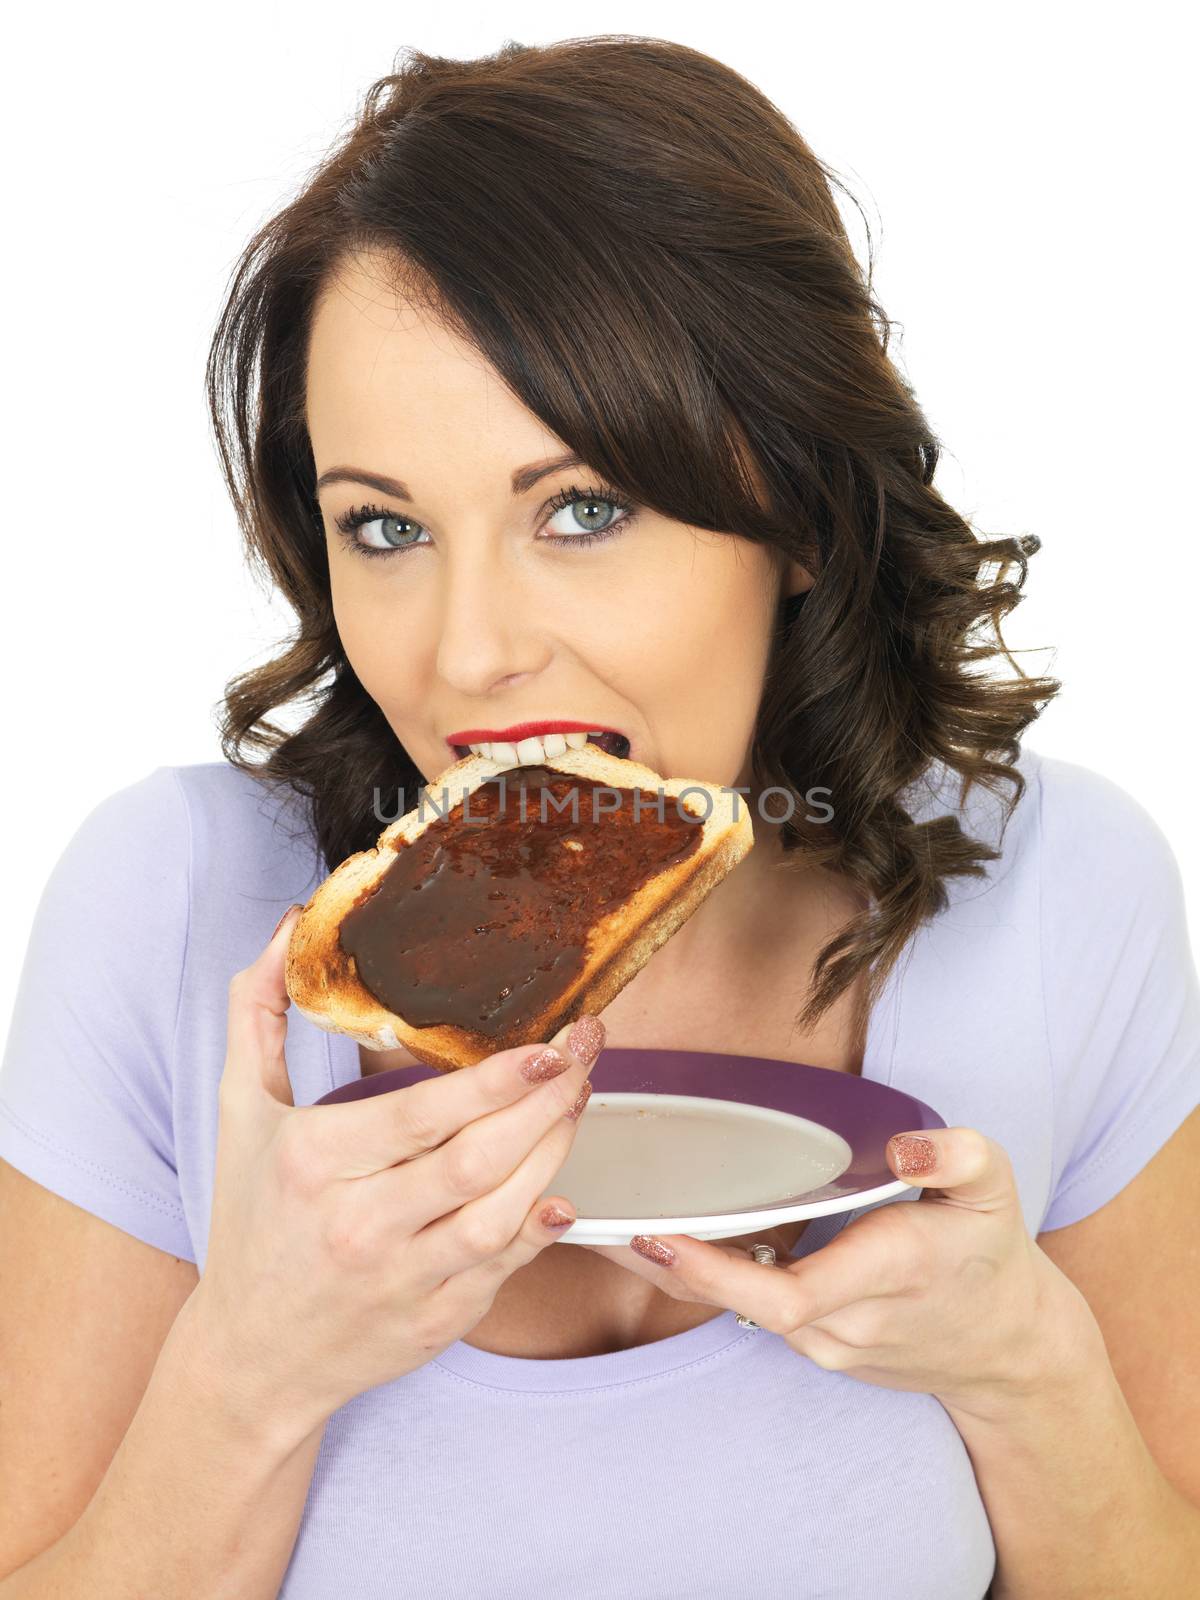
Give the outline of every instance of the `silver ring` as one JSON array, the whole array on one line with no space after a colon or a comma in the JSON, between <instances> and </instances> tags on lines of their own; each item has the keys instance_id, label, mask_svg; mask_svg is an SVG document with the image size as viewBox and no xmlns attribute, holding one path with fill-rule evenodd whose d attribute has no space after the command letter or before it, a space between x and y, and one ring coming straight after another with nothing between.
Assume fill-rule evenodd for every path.
<instances>
[{"instance_id":1,"label":"silver ring","mask_svg":"<svg viewBox=\"0 0 1200 1600\"><path fill-rule=\"evenodd\" d=\"M752 1249L753 1258L758 1264L769 1265L774 1265L776 1261L776 1253L773 1247L765 1244L757 1244ZM762 1326L751 1319L740 1314L736 1314L737 1325L748 1328L756 1329Z\"/></svg>"}]
</instances>

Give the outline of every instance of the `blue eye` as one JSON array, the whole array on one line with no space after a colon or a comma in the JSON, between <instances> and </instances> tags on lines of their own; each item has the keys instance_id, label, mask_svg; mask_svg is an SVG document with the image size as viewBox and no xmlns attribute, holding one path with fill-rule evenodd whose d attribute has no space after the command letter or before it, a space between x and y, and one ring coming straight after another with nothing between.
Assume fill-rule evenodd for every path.
<instances>
[{"instance_id":1,"label":"blue eye","mask_svg":"<svg viewBox=\"0 0 1200 1600\"><path fill-rule=\"evenodd\" d=\"M411 546L416 541L401 537L392 532L383 532L384 544L368 544L357 536L357 529L377 523L388 525L406 525L419 528L421 524L413 523L411 519L387 512L373 505L364 505L357 507L352 507L344 514L334 519L335 526L344 537L349 547L365 556L387 556Z\"/></svg>"},{"instance_id":2,"label":"blue eye","mask_svg":"<svg viewBox=\"0 0 1200 1600\"><path fill-rule=\"evenodd\" d=\"M404 528L422 530L422 524L372 504L350 507L345 513L333 520L349 549L367 558L389 557L411 548L420 547L417 538L399 531ZM597 529L579 525L576 532L558 532L548 535L548 542L560 545L578 545L593 544L623 531L632 524L636 516L635 509L612 488L602 486L584 490L573 486L554 496L547 509L553 514L575 506L583 506L587 516L604 515L603 511L596 513L594 507L609 508L609 520ZM358 535L358 529L380 524L379 538L382 542L368 543Z\"/></svg>"},{"instance_id":3,"label":"blue eye","mask_svg":"<svg viewBox=\"0 0 1200 1600\"><path fill-rule=\"evenodd\" d=\"M583 506L590 517L595 506L619 509L624 514L611 517L599 530L580 525L577 532L552 535L553 542L574 544L594 542L612 535L628 526L634 519L633 508L618 496L616 491L604 486L595 489L581 490L573 486L552 498L548 510L554 512Z\"/></svg>"}]
</instances>

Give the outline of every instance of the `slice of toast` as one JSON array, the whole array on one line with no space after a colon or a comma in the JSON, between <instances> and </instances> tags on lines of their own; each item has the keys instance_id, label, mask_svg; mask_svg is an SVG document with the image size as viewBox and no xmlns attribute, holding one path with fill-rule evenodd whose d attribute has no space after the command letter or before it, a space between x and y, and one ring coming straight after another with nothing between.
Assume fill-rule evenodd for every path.
<instances>
[{"instance_id":1,"label":"slice of toast","mask_svg":"<svg viewBox=\"0 0 1200 1600\"><path fill-rule=\"evenodd\" d=\"M511 1002L503 1019L472 1027L458 1020L415 1026L369 991L341 940L342 921L378 892L389 869L432 828L444 831L422 847L422 857L447 846L469 863L482 833L469 798L484 783L504 773L506 786L521 782L521 770L474 754L459 760L427 785L416 807L386 827L373 848L347 857L313 893L292 931L286 958L286 990L299 1012L325 1030L346 1033L371 1050L404 1048L419 1061L448 1072L471 1064L498 1050L546 1041L581 1014L600 1012L754 845L752 821L744 796L698 780L664 779L642 764L615 757L592 743L537 764L556 779L558 774L579 778L579 816L588 816L592 783L622 791L618 801L634 814L632 791L648 791L646 816L653 817L660 792L665 812L697 819L675 827L674 836L687 835L684 851L654 870L618 904L605 906L605 893L591 887L605 883L605 849L614 871L622 845L617 827L604 815L553 864L556 880L572 873L576 923L584 906L587 923L579 967L549 996L514 1012ZM500 961L498 994L529 983L525 948L501 937L488 946L489 967ZM459 938L447 939L440 984L453 993L456 961L465 972L468 953ZM505 878L488 879L489 901L497 901L502 924ZM553 907L545 910L538 936L554 949ZM482 829L517 829L516 818L484 816ZM515 838L489 833L486 851L516 848ZM529 826L544 828L530 789ZM409 928L416 936L422 914L415 896ZM442 967L436 946L421 957ZM467 937L486 937L484 929L474 929ZM402 984L406 974L398 965L395 978ZM463 821L464 798L471 820Z\"/></svg>"}]
</instances>

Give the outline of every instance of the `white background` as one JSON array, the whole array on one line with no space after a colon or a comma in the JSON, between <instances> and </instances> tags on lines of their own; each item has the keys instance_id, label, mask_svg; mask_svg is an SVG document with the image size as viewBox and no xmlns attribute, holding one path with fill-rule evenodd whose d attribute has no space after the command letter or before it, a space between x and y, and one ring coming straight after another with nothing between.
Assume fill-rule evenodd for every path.
<instances>
[{"instance_id":1,"label":"white background","mask_svg":"<svg viewBox=\"0 0 1200 1600\"><path fill-rule=\"evenodd\" d=\"M160 766L218 759L214 712L226 680L269 655L291 616L249 579L210 441L202 387L203 358L230 267L255 226L290 197L403 45L468 58L501 46L624 30L686 42L728 63L764 90L860 197L877 242L876 292L904 336L893 349L947 450L936 484L985 533L1037 532L1044 542L1005 634L1029 672L1052 671L1066 688L1026 738L1032 748L1101 770L1141 800L1168 834L1185 874L1192 928L1200 927L1200 852L1192 787L1197 594L1194 123L1186 115L1190 53L1166 6L796 5L587 5L415 6L210 1L201 9L123 5L22 8L24 40L9 39L9 80L3 100L8 285L5 325L8 682L3 827L8 859L0 1018L7 1018L30 920L49 870L70 835L97 801ZM839 200L861 259L866 251L858 215Z\"/></svg>"}]
</instances>

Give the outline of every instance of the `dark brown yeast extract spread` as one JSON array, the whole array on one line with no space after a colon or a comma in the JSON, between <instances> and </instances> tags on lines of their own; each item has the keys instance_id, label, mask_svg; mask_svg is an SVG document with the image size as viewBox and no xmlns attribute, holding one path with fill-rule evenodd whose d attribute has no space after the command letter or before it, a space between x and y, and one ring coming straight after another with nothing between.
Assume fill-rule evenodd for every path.
<instances>
[{"instance_id":1,"label":"dark brown yeast extract spread","mask_svg":"<svg viewBox=\"0 0 1200 1600\"><path fill-rule=\"evenodd\" d=\"M510 768L480 784L463 802L434 818L413 843L395 842L396 860L343 918L339 933L342 950L354 959L359 979L375 998L414 1027L452 1024L493 1039L539 1013L578 979L590 928L657 873L697 850L703 832L701 815L671 795L609 786L540 766Z\"/></svg>"}]
</instances>

